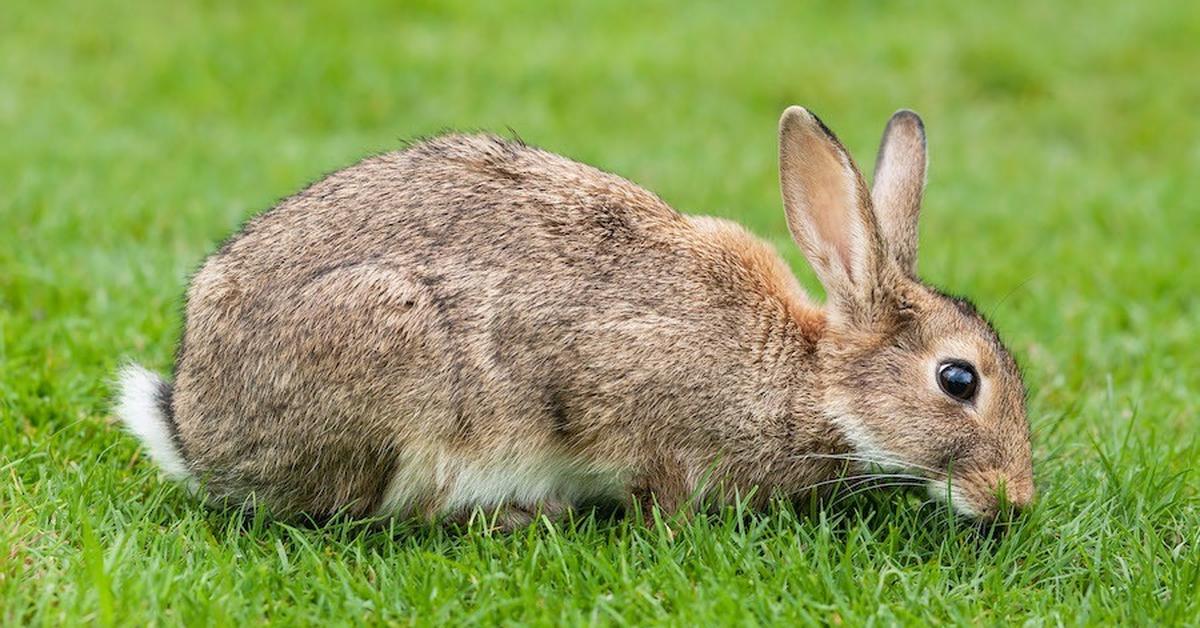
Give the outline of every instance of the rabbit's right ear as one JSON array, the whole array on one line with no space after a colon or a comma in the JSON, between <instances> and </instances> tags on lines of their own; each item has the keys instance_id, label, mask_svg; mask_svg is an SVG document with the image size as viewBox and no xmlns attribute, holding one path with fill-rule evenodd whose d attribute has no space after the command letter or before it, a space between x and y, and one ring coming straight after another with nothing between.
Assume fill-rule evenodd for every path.
<instances>
[{"instance_id":1,"label":"rabbit's right ear","mask_svg":"<svg viewBox=\"0 0 1200 628\"><path fill-rule=\"evenodd\" d=\"M882 245L872 208L870 195L859 171L838 139L818 118L803 108L792 106L783 113L779 127L781 188L789 230L825 288L831 322L852 324L867 322L874 315L873 298L879 294Z\"/></svg>"},{"instance_id":2,"label":"rabbit's right ear","mask_svg":"<svg viewBox=\"0 0 1200 628\"><path fill-rule=\"evenodd\" d=\"M912 277L916 277L918 238L918 220L926 176L926 140L923 122L917 114L909 110L899 110L891 117L883 134L877 158L871 195L875 213L886 249L902 270Z\"/></svg>"}]
</instances>

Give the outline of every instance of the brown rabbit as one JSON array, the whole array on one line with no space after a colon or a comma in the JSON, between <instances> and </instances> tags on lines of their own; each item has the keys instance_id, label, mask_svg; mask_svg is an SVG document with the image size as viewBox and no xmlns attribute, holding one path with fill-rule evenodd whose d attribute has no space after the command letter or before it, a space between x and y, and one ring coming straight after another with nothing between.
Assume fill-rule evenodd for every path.
<instances>
[{"instance_id":1,"label":"brown rabbit","mask_svg":"<svg viewBox=\"0 0 1200 628\"><path fill-rule=\"evenodd\" d=\"M367 159L316 183L254 219L210 257L191 281L173 385L134 365L123 370L119 414L165 471L222 500L253 500L278 514L461 517L482 508L510 527L590 498L636 499L674 511L739 495L798 494L856 467L877 465L921 475L931 490L968 516L991 519L1005 500L1019 509L1034 496L1024 389L1017 367L992 328L967 301L940 293L916 279L917 221L925 174L925 132L916 114L900 110L886 127L870 192L842 144L813 114L792 106L779 122L781 184L788 226L828 293L824 309L808 298L776 252L731 221L684 215L624 179L515 141L489 136L447 135Z\"/></svg>"}]
</instances>

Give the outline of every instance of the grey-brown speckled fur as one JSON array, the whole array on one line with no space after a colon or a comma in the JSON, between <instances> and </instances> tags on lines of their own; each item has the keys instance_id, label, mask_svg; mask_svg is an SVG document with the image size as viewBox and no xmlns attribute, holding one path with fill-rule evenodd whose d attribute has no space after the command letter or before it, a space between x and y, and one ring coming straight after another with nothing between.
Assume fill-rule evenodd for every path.
<instances>
[{"instance_id":1,"label":"grey-brown speckled fur","mask_svg":"<svg viewBox=\"0 0 1200 628\"><path fill-rule=\"evenodd\" d=\"M810 301L774 250L729 221L685 216L626 180L522 143L485 135L447 135L365 160L327 177L255 218L206 261L191 282L173 386L159 389L186 472L215 499L255 499L278 513L460 515L476 507L557 512L590 493L655 501L671 511L688 506L706 476L721 493L791 494L841 473L846 461L819 456L855 453L915 468L955 466L970 510L987 513L1000 480L1013 502L1029 501L1033 492L1021 383L1011 359L987 324L968 307L921 285L905 269L915 267L915 222L924 174L924 140L920 135L920 182L900 166L877 202L897 207L891 214L875 209L851 162L860 233L829 237L849 218L827 208L847 179L820 160L845 153L813 116L792 108L782 124L784 191L790 225L832 298L826 310ZM947 344L971 353L990 395L969 417L958 403L928 386L929 363ZM897 133L900 165L916 151L911 120ZM853 244L868 232L870 247Z\"/></svg>"}]
</instances>

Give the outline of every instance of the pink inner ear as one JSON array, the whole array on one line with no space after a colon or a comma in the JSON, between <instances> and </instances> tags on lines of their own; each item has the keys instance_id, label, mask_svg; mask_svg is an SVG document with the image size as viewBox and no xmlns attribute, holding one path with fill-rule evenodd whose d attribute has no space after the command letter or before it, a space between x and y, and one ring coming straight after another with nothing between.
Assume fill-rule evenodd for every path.
<instances>
[{"instance_id":1,"label":"pink inner ear","mask_svg":"<svg viewBox=\"0 0 1200 628\"><path fill-rule=\"evenodd\" d=\"M833 301L843 298L856 298L865 286L855 285L870 280L869 268L874 252L874 226L870 211L870 200L856 168L835 137L806 111L788 109L781 120L780 137L780 174L788 220L794 238L804 251L810 262Z\"/></svg>"},{"instance_id":2,"label":"pink inner ear","mask_svg":"<svg viewBox=\"0 0 1200 628\"><path fill-rule=\"evenodd\" d=\"M877 160L871 197L883 241L896 261L909 273L915 274L918 230L917 224L925 178L925 143L920 121L913 116L905 116L891 121L885 134Z\"/></svg>"},{"instance_id":3,"label":"pink inner ear","mask_svg":"<svg viewBox=\"0 0 1200 628\"><path fill-rule=\"evenodd\" d=\"M846 166L838 155L832 153L827 149L813 151L811 163L807 164L806 177L812 205L810 211L819 237L831 254L837 256L836 263L840 264L848 279L853 280L854 215L856 199L852 189L853 181L847 174Z\"/></svg>"}]
</instances>

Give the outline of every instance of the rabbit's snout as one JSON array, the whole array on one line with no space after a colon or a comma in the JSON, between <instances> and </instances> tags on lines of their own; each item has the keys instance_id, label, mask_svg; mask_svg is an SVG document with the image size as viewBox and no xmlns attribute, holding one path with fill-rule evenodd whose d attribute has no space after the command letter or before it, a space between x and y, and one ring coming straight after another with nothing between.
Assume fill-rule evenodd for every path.
<instances>
[{"instance_id":1,"label":"rabbit's snout","mask_svg":"<svg viewBox=\"0 0 1200 628\"><path fill-rule=\"evenodd\" d=\"M1031 473L998 471L992 470L980 473L964 475L956 485L951 478L951 500L959 511L982 521L992 521L1000 518L1009 519L1017 517L1034 502L1035 490Z\"/></svg>"}]
</instances>

